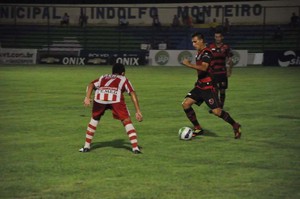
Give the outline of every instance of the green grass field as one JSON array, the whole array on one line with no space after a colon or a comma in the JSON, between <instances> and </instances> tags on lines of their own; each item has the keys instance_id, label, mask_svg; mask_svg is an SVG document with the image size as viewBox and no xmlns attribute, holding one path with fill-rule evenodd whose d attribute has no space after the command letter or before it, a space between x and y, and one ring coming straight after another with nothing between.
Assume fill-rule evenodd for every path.
<instances>
[{"instance_id":1,"label":"green grass field","mask_svg":"<svg viewBox=\"0 0 300 199\"><path fill-rule=\"evenodd\" d=\"M180 104L187 92L191 90L196 79L195 71L184 67L127 67L127 76L133 84L137 92L145 121L139 123L133 119L139 137L139 143L143 148L143 155L134 155L130 150L130 143L120 122L112 119L111 113L107 112L102 119L94 137L93 151L83 154L77 151L84 143L86 127L90 119L91 108L83 108L83 100L87 84L102 74L111 72L109 67L21 66L2 66L0 70L0 133L1 155L0 174L0 198L43 198L150 199L233 199L237 198L264 199L293 199L300 198L300 105L299 80L300 68L257 67L235 68L231 78L225 108L243 127L243 134L241 140L234 140L231 126L220 119L208 113L208 108L204 103L200 108L194 107L201 124L208 132L205 136L189 141L180 141L176 133L181 126L190 126ZM128 96L127 103L131 113L135 112Z\"/></svg>"}]
</instances>

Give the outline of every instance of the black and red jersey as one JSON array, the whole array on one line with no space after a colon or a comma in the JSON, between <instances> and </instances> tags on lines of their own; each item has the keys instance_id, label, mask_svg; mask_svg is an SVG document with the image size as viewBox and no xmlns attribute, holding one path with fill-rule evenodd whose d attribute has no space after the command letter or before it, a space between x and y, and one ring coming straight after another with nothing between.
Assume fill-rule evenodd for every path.
<instances>
[{"instance_id":1,"label":"black and red jersey","mask_svg":"<svg viewBox=\"0 0 300 199\"><path fill-rule=\"evenodd\" d=\"M209 64L208 69L205 71L197 70L198 79L196 85L196 87L198 87L202 89L205 89L212 88L212 83L211 70L212 72L211 64L213 57L212 51L208 48L205 48L203 49L197 53L196 58L196 65L202 65L202 62L205 62Z\"/></svg>"},{"instance_id":2,"label":"black and red jersey","mask_svg":"<svg viewBox=\"0 0 300 199\"><path fill-rule=\"evenodd\" d=\"M232 50L231 49L228 44L221 43L223 44L219 45L216 45L216 43L211 43L209 46L209 48L212 52L213 53L212 68L212 74L226 74L226 59L233 56Z\"/></svg>"}]
</instances>

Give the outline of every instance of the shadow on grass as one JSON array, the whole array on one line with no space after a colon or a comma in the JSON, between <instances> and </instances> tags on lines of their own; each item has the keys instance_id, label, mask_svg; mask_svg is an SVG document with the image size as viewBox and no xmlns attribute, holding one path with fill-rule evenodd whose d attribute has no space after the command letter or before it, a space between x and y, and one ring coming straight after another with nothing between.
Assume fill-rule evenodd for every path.
<instances>
[{"instance_id":1,"label":"shadow on grass","mask_svg":"<svg viewBox=\"0 0 300 199\"><path fill-rule=\"evenodd\" d=\"M220 137L212 131L207 129L204 129L204 133L203 136L216 137Z\"/></svg>"},{"instance_id":2,"label":"shadow on grass","mask_svg":"<svg viewBox=\"0 0 300 199\"><path fill-rule=\"evenodd\" d=\"M122 139L115 139L115 140L103 142L96 142L91 144L91 150L94 150L98 148L110 147L117 148L123 148L127 150L131 151L131 145L128 143L129 142Z\"/></svg>"},{"instance_id":3,"label":"shadow on grass","mask_svg":"<svg viewBox=\"0 0 300 199\"><path fill-rule=\"evenodd\" d=\"M275 115L275 117L277 117L281 119L300 119L300 117L296 116L288 115Z\"/></svg>"}]
</instances>

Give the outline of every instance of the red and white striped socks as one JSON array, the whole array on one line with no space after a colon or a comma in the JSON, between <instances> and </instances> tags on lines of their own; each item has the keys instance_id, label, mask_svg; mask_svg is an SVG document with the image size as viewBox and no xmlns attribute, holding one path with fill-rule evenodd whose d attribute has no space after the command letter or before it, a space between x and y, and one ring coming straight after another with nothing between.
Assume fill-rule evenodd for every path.
<instances>
[{"instance_id":1,"label":"red and white striped socks","mask_svg":"<svg viewBox=\"0 0 300 199\"><path fill-rule=\"evenodd\" d=\"M138 145L137 136L136 131L131 121L130 122L124 123L123 124L125 128L126 132L128 136L132 146L132 150L135 151L135 150L139 150Z\"/></svg>"},{"instance_id":2,"label":"red and white striped socks","mask_svg":"<svg viewBox=\"0 0 300 199\"><path fill-rule=\"evenodd\" d=\"M130 142L132 146L132 150L135 151L135 150L139 150L138 144L136 131L131 121L129 122L123 123L124 126L127 134L129 138ZM86 148L90 149L90 146L96 130L97 126L99 122L100 121L94 120L92 117L88 125L86 133L86 138L84 148Z\"/></svg>"},{"instance_id":3,"label":"red and white striped socks","mask_svg":"<svg viewBox=\"0 0 300 199\"><path fill-rule=\"evenodd\" d=\"M86 139L85 143L84 148L90 148L91 143L95 133L97 126L99 122L100 121L94 120L92 117L88 125L86 135Z\"/></svg>"}]
</instances>

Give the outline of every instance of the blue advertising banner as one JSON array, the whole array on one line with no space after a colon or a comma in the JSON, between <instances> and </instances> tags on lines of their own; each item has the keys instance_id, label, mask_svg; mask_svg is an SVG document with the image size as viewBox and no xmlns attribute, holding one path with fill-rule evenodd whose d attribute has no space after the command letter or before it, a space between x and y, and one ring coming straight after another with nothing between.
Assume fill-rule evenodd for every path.
<instances>
[{"instance_id":1,"label":"blue advertising banner","mask_svg":"<svg viewBox=\"0 0 300 199\"><path fill-rule=\"evenodd\" d=\"M285 51L264 51L263 64L265 66L279 66L283 67L294 66L300 66L300 51L298 50L294 51L292 50L289 50Z\"/></svg>"}]
</instances>

